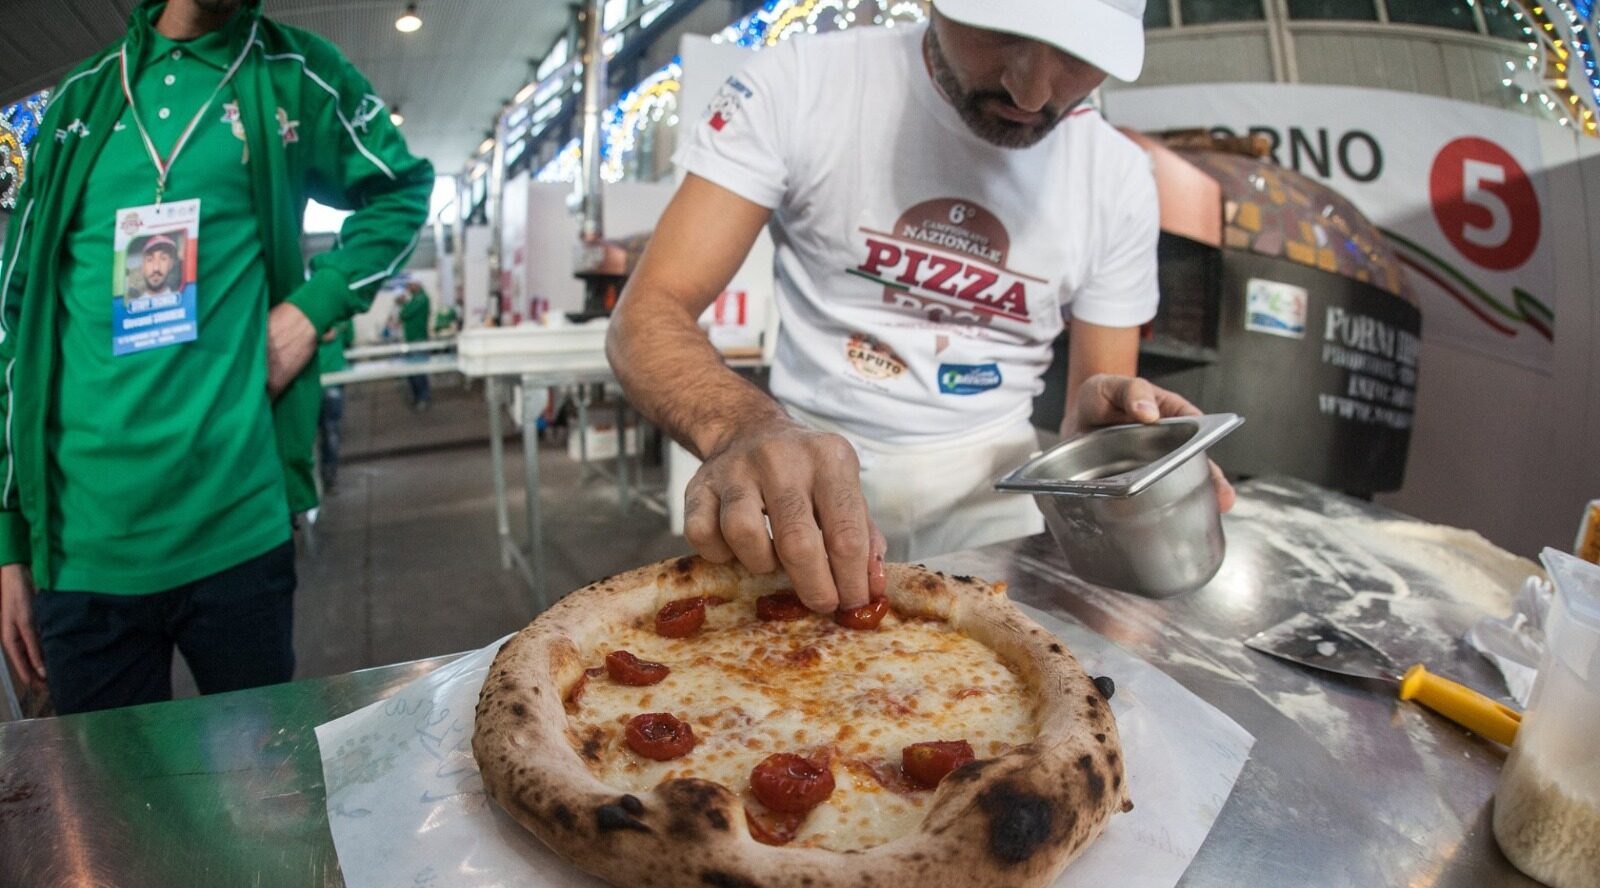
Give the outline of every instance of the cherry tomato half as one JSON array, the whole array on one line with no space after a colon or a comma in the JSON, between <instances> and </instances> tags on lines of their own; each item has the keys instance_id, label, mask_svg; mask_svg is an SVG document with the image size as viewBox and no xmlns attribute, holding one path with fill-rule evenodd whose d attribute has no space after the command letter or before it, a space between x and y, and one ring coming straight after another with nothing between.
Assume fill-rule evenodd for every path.
<instances>
[{"instance_id":1,"label":"cherry tomato half","mask_svg":"<svg viewBox=\"0 0 1600 888\"><path fill-rule=\"evenodd\" d=\"M752 838L756 841L768 845L779 846L787 844L793 840L804 820L804 815L779 813L770 811L758 813L746 807L745 812L747 826Z\"/></svg>"},{"instance_id":2,"label":"cherry tomato half","mask_svg":"<svg viewBox=\"0 0 1600 888\"><path fill-rule=\"evenodd\" d=\"M605 659L605 667L610 678L617 683L632 686L643 686L656 684L665 678L671 670L663 664L642 660L624 649L608 653Z\"/></svg>"},{"instance_id":3,"label":"cherry tomato half","mask_svg":"<svg viewBox=\"0 0 1600 888\"><path fill-rule=\"evenodd\" d=\"M658 634L664 637L681 638L694 634L704 624L706 616L706 607L704 598L696 597L676 600L668 603L659 610L655 619L655 627Z\"/></svg>"},{"instance_id":4,"label":"cherry tomato half","mask_svg":"<svg viewBox=\"0 0 1600 888\"><path fill-rule=\"evenodd\" d=\"M952 771L975 760L974 752L967 740L953 741L935 741L912 744L902 750L902 770L916 783L926 788L934 788Z\"/></svg>"},{"instance_id":5,"label":"cherry tomato half","mask_svg":"<svg viewBox=\"0 0 1600 888\"><path fill-rule=\"evenodd\" d=\"M691 726L668 713L648 713L636 716L629 720L625 729L625 742L632 751L643 757L658 761L666 761L687 754L697 743Z\"/></svg>"},{"instance_id":6,"label":"cherry tomato half","mask_svg":"<svg viewBox=\"0 0 1600 888\"><path fill-rule=\"evenodd\" d=\"M799 755L788 753L777 753L769 756L754 768L751 775L751 791L761 804L778 812L796 814L805 813L828 799L836 786L830 768L820 766Z\"/></svg>"},{"instance_id":7,"label":"cherry tomato half","mask_svg":"<svg viewBox=\"0 0 1600 888\"><path fill-rule=\"evenodd\" d=\"M859 630L872 630L877 628L889 611L889 602L885 597L870 601L867 605L850 609L840 609L834 613L835 622L847 628Z\"/></svg>"},{"instance_id":8,"label":"cherry tomato half","mask_svg":"<svg viewBox=\"0 0 1600 888\"><path fill-rule=\"evenodd\" d=\"M810 612L794 592L781 592L759 597L757 601L757 617L763 621L795 621L805 617Z\"/></svg>"}]
</instances>

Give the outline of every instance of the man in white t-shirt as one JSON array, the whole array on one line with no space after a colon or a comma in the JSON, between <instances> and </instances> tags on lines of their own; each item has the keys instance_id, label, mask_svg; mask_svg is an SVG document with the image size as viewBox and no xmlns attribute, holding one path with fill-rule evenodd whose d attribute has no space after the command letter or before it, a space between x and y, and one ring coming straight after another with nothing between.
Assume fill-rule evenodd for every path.
<instances>
[{"instance_id":1,"label":"man in white t-shirt","mask_svg":"<svg viewBox=\"0 0 1600 888\"><path fill-rule=\"evenodd\" d=\"M1148 157L1084 101L1107 75L1135 79L1143 62L1142 0L935 0L931 23L800 38L764 50L724 85L701 120L686 120L679 162L689 174L664 214L610 326L608 352L632 403L705 461L686 491L685 533L698 552L716 562L737 559L756 573L785 568L806 604L821 611L862 605L882 584L884 560L913 559L1041 531L1043 522L1030 497L995 493L991 482L1038 448L1029 415L1056 339L1071 318L1066 431L1199 411L1179 397L1135 377L1139 328L1157 309L1158 204ZM734 275L764 225L774 236L780 331L769 397L725 367L696 320ZM1233 493L1217 473L1219 497L1227 508Z\"/></svg>"}]
</instances>

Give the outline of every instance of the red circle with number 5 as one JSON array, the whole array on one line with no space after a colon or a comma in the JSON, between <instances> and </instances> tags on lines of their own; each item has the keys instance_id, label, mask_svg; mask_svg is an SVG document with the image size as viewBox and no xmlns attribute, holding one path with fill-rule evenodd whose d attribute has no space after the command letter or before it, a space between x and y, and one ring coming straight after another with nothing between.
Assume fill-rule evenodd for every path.
<instances>
[{"instance_id":1,"label":"red circle with number 5","mask_svg":"<svg viewBox=\"0 0 1600 888\"><path fill-rule=\"evenodd\" d=\"M1436 220L1450 243L1473 263L1490 270L1509 270L1524 264L1538 246L1541 230L1541 215L1536 194L1524 170L1506 150L1485 138L1463 137L1446 144L1435 158L1430 173L1430 198Z\"/></svg>"}]
</instances>

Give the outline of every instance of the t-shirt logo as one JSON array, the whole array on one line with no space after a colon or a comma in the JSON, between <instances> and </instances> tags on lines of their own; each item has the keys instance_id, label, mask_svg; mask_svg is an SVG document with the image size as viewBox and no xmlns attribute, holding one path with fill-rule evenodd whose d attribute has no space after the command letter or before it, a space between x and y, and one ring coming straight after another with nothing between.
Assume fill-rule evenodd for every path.
<instances>
[{"instance_id":1,"label":"t-shirt logo","mask_svg":"<svg viewBox=\"0 0 1600 888\"><path fill-rule=\"evenodd\" d=\"M743 99L753 98L753 92L736 77L729 77L713 98L708 111L707 123L714 131L721 131L742 109Z\"/></svg>"},{"instance_id":2,"label":"t-shirt logo","mask_svg":"<svg viewBox=\"0 0 1600 888\"><path fill-rule=\"evenodd\" d=\"M907 368L905 362L886 344L867 334L857 332L848 337L846 345L846 355L851 365L860 376L873 380L892 380L904 374Z\"/></svg>"},{"instance_id":3,"label":"t-shirt logo","mask_svg":"<svg viewBox=\"0 0 1600 888\"><path fill-rule=\"evenodd\" d=\"M1002 384L1003 378L997 363L988 363L979 365L941 364L938 371L939 390L942 394L961 395L972 395L998 388Z\"/></svg>"},{"instance_id":4,"label":"t-shirt logo","mask_svg":"<svg viewBox=\"0 0 1600 888\"><path fill-rule=\"evenodd\" d=\"M1010 245L1008 231L994 214L974 203L954 198L943 198L921 202L900 216L890 232L864 228L858 229L861 263L847 272L884 285L883 303L926 317L930 321L989 326L998 321L1025 326L1029 324L1028 291L1030 284L1045 285L1045 281L1005 267Z\"/></svg>"}]
</instances>

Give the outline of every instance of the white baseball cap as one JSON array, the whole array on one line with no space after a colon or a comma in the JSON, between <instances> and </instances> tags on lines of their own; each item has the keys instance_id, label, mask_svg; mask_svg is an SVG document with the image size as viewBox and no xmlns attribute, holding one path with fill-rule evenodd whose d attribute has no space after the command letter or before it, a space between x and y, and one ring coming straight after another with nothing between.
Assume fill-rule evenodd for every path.
<instances>
[{"instance_id":1,"label":"white baseball cap","mask_svg":"<svg viewBox=\"0 0 1600 888\"><path fill-rule=\"evenodd\" d=\"M941 14L956 22L978 28L1015 34L1050 44L1097 67L1120 80L1131 82L1137 78L1142 68L1144 57L1143 17L1146 0L934 0L934 5Z\"/></svg>"}]
</instances>

